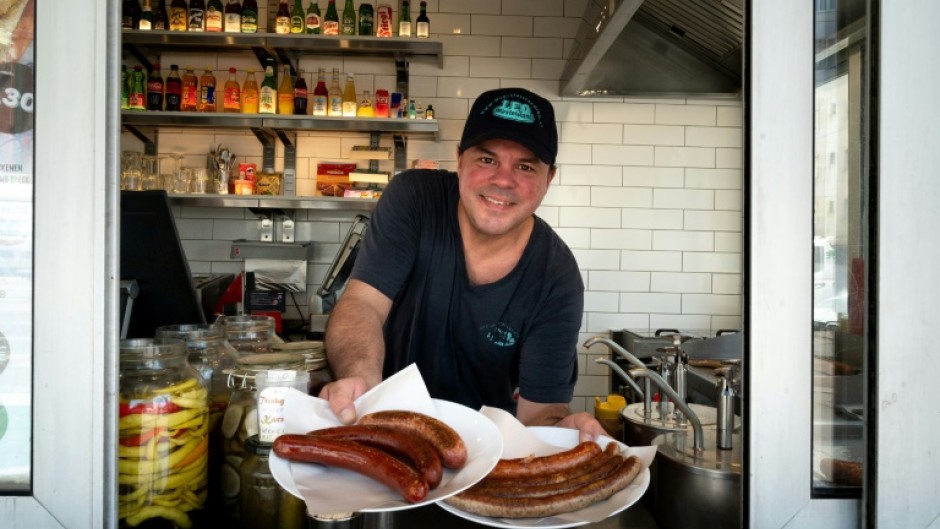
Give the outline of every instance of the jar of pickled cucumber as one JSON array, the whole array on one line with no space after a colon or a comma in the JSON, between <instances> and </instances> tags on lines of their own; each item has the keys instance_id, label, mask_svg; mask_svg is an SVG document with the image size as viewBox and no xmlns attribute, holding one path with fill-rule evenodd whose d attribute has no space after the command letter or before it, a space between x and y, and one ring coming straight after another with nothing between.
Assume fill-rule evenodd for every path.
<instances>
[{"instance_id":1,"label":"jar of pickled cucumber","mask_svg":"<svg viewBox=\"0 0 940 529\"><path fill-rule=\"evenodd\" d=\"M220 484L224 512L230 521L238 521L240 517L239 508L240 482L239 469L246 454L245 443L249 437L260 434L257 404L258 393L255 378L259 373L292 371L297 378L306 376L305 360L302 354L288 353L242 353L236 359L236 367L228 378L231 394L221 426L223 460L220 470Z\"/></svg>"},{"instance_id":2,"label":"jar of pickled cucumber","mask_svg":"<svg viewBox=\"0 0 940 529\"><path fill-rule=\"evenodd\" d=\"M119 495L118 500L119 527L148 527L187 528L197 525L203 514L207 498L209 427L208 390L199 374L188 362L186 343L179 339L123 339L120 344L118 470Z\"/></svg>"},{"instance_id":3,"label":"jar of pickled cucumber","mask_svg":"<svg viewBox=\"0 0 940 529\"><path fill-rule=\"evenodd\" d=\"M221 507L221 493L218 480L220 467L222 460L222 446L221 423L231 393L228 387L228 378L235 366L236 352L224 337L224 328L218 325L200 324L186 324L157 327L155 335L156 339L173 338L184 340L187 346L189 363L202 377L204 383L208 389L209 409L209 489L208 506L212 511Z\"/></svg>"}]
</instances>

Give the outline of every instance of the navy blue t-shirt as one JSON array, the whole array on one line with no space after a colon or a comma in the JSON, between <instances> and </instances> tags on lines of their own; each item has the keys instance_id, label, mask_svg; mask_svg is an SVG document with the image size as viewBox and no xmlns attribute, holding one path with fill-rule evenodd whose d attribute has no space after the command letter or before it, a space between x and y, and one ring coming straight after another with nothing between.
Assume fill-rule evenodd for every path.
<instances>
[{"instance_id":1,"label":"navy blue t-shirt","mask_svg":"<svg viewBox=\"0 0 940 529\"><path fill-rule=\"evenodd\" d=\"M457 214L459 193L457 175L447 171L409 170L394 177L375 208L351 275L373 286L394 301L384 328L386 351L384 369L385 378L416 362L432 397L458 402L475 409L485 404L515 413L514 391L518 387L520 396L538 403L566 403L571 400L577 376L576 344L583 311L583 282L572 252L544 221L535 216L535 226L518 264L504 278L487 285L471 285L467 275Z\"/></svg>"}]
</instances>

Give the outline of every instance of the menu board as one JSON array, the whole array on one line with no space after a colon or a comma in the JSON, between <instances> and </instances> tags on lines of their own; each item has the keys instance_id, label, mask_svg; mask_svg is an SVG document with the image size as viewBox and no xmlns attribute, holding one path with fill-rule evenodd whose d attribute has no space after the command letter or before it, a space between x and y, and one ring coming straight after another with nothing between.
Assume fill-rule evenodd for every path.
<instances>
[{"instance_id":1,"label":"menu board","mask_svg":"<svg viewBox=\"0 0 940 529\"><path fill-rule=\"evenodd\" d=\"M31 489L32 340L33 226L33 158L34 62L33 58L34 0L0 0L0 493L26 491Z\"/></svg>"}]
</instances>

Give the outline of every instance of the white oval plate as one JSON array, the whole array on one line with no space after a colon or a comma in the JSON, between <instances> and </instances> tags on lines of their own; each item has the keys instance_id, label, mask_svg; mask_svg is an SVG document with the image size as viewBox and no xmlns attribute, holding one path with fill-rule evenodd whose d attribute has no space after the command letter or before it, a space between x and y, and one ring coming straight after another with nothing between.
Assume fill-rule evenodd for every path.
<instances>
[{"instance_id":1,"label":"white oval plate","mask_svg":"<svg viewBox=\"0 0 940 529\"><path fill-rule=\"evenodd\" d=\"M559 529L579 526L598 521L599 520L577 520L579 510L565 514L563 519L559 516L544 518L528 518L514 519L485 517L465 512L442 501L437 504L445 510L457 516L473 522L497 528L516 529L523 527L535 527L543 529ZM644 494L650 484L650 472L646 467L631 484L611 497L588 508L601 507L610 510L608 517L616 515L635 504ZM567 449L575 446L579 443L578 431L573 429L553 427L528 427L532 432L545 442ZM625 451L628 447L618 441L603 436L596 440L603 448L610 442L615 442Z\"/></svg>"},{"instance_id":2,"label":"white oval plate","mask_svg":"<svg viewBox=\"0 0 940 529\"><path fill-rule=\"evenodd\" d=\"M314 464L290 462L271 452L269 462L272 475L285 490L301 499L306 499L309 512L325 514L339 512L381 512L407 509L436 502L468 488L488 474L496 464L502 453L503 445L502 436L493 422L479 412L468 407L448 401L433 399L435 410L433 416L451 426L464 439L468 452L468 461L464 467L456 471L445 469L441 484L430 492L422 502L411 504L404 501L400 495L378 482L357 473L343 469ZM302 492L301 488L308 490L307 498Z\"/></svg>"}]
</instances>

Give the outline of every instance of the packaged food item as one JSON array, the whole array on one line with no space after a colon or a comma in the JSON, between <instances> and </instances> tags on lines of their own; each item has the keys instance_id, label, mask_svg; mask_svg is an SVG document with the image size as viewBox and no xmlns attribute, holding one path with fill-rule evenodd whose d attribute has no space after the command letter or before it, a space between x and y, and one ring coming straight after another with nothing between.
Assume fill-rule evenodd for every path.
<instances>
[{"instance_id":1,"label":"packaged food item","mask_svg":"<svg viewBox=\"0 0 940 529\"><path fill-rule=\"evenodd\" d=\"M388 4L379 4L375 11L375 24L376 36L381 37L392 37L392 27L393 23L392 14L392 7Z\"/></svg>"},{"instance_id":2,"label":"packaged food item","mask_svg":"<svg viewBox=\"0 0 940 529\"><path fill-rule=\"evenodd\" d=\"M242 179L238 179L234 181L234 195L252 195L254 190L254 183L251 181Z\"/></svg>"},{"instance_id":3,"label":"packaged food item","mask_svg":"<svg viewBox=\"0 0 940 529\"><path fill-rule=\"evenodd\" d=\"M274 172L263 172L256 173L256 179L254 185L254 194L261 195L280 195L282 187L282 173Z\"/></svg>"},{"instance_id":4,"label":"packaged food item","mask_svg":"<svg viewBox=\"0 0 940 529\"><path fill-rule=\"evenodd\" d=\"M317 165L317 190L320 195L325 196L344 196L345 191L354 187L349 178L349 174L357 169L356 164L342 163L322 163Z\"/></svg>"}]
</instances>

